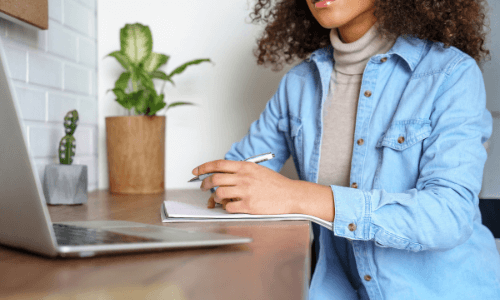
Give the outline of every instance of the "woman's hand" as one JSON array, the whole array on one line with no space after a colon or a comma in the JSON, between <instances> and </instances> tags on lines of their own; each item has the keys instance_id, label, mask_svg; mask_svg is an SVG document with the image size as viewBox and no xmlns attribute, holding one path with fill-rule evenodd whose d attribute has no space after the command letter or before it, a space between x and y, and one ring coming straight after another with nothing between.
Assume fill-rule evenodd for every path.
<instances>
[{"instance_id":1,"label":"woman's hand","mask_svg":"<svg viewBox=\"0 0 500 300\"><path fill-rule=\"evenodd\" d=\"M298 213L297 193L295 181L288 178L266 167L251 162L223 160L216 160L201 165L193 170L193 174L197 175L216 172L217 173L204 179L200 187L204 192L212 188L218 186L216 192L212 194L208 202L208 207L214 208L216 203L221 203L229 213L268 214L277 214Z\"/></svg>"},{"instance_id":2,"label":"woman's hand","mask_svg":"<svg viewBox=\"0 0 500 300\"><path fill-rule=\"evenodd\" d=\"M216 204L215 200L215 193L216 192L212 193L209 199L207 204L207 208L215 208ZM240 199L223 199L221 203L219 204L222 204L222 208L225 209L226 209L226 205L228 202L237 201Z\"/></svg>"}]
</instances>

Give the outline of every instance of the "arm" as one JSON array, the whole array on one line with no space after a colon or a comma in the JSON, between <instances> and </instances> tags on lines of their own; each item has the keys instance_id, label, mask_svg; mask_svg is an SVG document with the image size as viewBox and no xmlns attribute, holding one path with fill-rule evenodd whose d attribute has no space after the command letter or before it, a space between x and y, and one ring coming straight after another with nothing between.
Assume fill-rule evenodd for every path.
<instances>
[{"instance_id":1,"label":"arm","mask_svg":"<svg viewBox=\"0 0 500 300\"><path fill-rule=\"evenodd\" d=\"M275 154L275 159L268 161L260 164L278 172L279 172L290 155L283 132L278 131L278 123L282 116L280 94L284 94L287 74L282 79L276 92L273 96L267 103L265 108L258 119L252 123L248 132L239 142L233 143L230 149L225 156L225 160L242 161L248 157L262 153L271 152ZM213 199L217 186L211 188L212 195L210 199ZM214 204L211 200L208 207L213 208Z\"/></svg>"},{"instance_id":2,"label":"arm","mask_svg":"<svg viewBox=\"0 0 500 300\"><path fill-rule=\"evenodd\" d=\"M335 235L357 240L374 240L379 247L391 247L413 251L432 250L447 250L464 243L472 233L474 217L482 182L483 170L487 155L482 144L491 136L492 126L491 114L485 108L486 98L482 74L476 63L471 59L461 61L442 85L431 114L432 131L429 137L423 141L423 152L419 167L420 174L415 188L399 193L388 193L382 190L365 191L347 187L331 186L335 201L335 210L334 231ZM356 230L352 231L348 229L351 223L356 224Z\"/></svg>"},{"instance_id":3,"label":"arm","mask_svg":"<svg viewBox=\"0 0 500 300\"><path fill-rule=\"evenodd\" d=\"M246 186L239 195L246 199L245 194L256 195L263 191L264 196L255 198L251 207L234 202L227 206L227 211L232 212L261 214L284 213L301 213L311 215L332 222L335 214L332 190L329 186L320 185L315 183L299 180L292 180L274 172L278 172L290 155L286 137L287 132L280 131L279 120L288 119L286 100L287 74L282 79L276 93L268 102L265 109L257 120L252 123L248 132L240 141L232 144L231 149L225 154L225 159L233 162L214 161L198 167L193 170L194 175L213 172L221 172L245 174L247 182L238 181L223 175L212 176L204 180L201 190L211 190L212 194L208 202L208 207L213 208L216 202L222 204L225 209L228 202L238 192L225 188L226 192L220 191L217 197L216 192L218 187L239 185ZM259 164L275 171L271 173L256 166L257 173L254 184L247 183L252 177L252 170L244 168L245 163L238 162L250 156L271 151L275 154L275 159ZM317 205L311 206L304 200L313 197ZM274 206L267 200L271 198L279 202L281 206ZM249 193L248 188L253 185L258 186L258 191ZM262 199L268 201L260 206L257 202ZM255 182L260 178L262 182Z\"/></svg>"},{"instance_id":4,"label":"arm","mask_svg":"<svg viewBox=\"0 0 500 300\"><path fill-rule=\"evenodd\" d=\"M285 94L287 74L281 81L277 91L267 103L265 108L258 119L252 123L248 132L239 142L233 143L230 149L225 156L226 160L240 161L252 156L262 153L271 152L275 154L275 158L271 160L259 164L265 166L277 172L278 173L290 155L284 132L280 131L278 124L279 120L286 117L287 112L281 107L286 107L285 101L281 96Z\"/></svg>"}]
</instances>

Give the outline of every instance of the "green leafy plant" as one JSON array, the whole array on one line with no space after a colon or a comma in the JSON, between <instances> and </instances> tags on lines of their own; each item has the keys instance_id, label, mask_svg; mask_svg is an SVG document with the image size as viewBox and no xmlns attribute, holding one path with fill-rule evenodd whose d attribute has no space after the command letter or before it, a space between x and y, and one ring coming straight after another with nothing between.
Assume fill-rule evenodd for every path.
<instances>
[{"instance_id":1,"label":"green leafy plant","mask_svg":"<svg viewBox=\"0 0 500 300\"><path fill-rule=\"evenodd\" d=\"M149 27L136 22L135 24L126 24L120 31L120 50L113 52L107 55L113 57L121 64L125 70L119 77L115 83L115 87L112 90L116 97L116 101L129 111L129 116L131 108L135 108L135 113L152 116L165 107L170 108L181 105L194 105L193 103L187 102L175 102L168 105L164 100L164 90L166 82L169 81L175 86L172 77L183 72L188 66L199 64L203 62L211 62L210 59L198 59L190 61L176 68L169 75L158 69L167 63L170 57L164 54L152 52L153 44L152 34ZM163 85L158 94L154 87L153 79L158 79L163 80Z\"/></svg>"},{"instance_id":2,"label":"green leafy plant","mask_svg":"<svg viewBox=\"0 0 500 300\"><path fill-rule=\"evenodd\" d=\"M73 158L75 154L76 146L76 141L73 135L75 131L78 124L79 116L77 110L72 110L67 113L64 118L64 123L65 131L66 135L61 139L59 146L59 156L60 164L64 164L69 165L73 162Z\"/></svg>"}]
</instances>

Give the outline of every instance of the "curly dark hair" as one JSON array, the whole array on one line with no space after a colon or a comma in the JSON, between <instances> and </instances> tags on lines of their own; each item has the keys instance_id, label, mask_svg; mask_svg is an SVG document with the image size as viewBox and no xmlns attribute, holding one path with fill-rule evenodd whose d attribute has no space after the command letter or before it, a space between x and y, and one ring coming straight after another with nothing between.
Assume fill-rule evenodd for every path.
<instances>
[{"instance_id":1,"label":"curly dark hair","mask_svg":"<svg viewBox=\"0 0 500 300\"><path fill-rule=\"evenodd\" d=\"M386 37L393 38L403 35L415 36L420 39L441 42L447 47L453 46L470 55L481 67L484 57L490 60L489 50L484 48L486 33L483 28L490 26L484 22L489 21L485 15L485 0L375 0L375 9L374 14L377 19L379 33ZM296 58L303 59L316 50L331 44L329 36L330 30L322 27L312 14L305 0L275 0L257 0L254 9L250 14L253 23L263 23L267 24L262 35L258 40L258 48L254 50L254 54L257 58L257 64L266 66L270 63L274 66L273 71L280 71L285 63L290 64L294 62Z\"/></svg>"}]
</instances>

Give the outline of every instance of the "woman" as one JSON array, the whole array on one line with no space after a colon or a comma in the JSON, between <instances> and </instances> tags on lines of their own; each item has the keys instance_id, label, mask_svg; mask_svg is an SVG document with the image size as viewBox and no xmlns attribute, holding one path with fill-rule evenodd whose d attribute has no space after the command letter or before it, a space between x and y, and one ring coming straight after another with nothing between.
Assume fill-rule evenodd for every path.
<instances>
[{"instance_id":1,"label":"woman","mask_svg":"<svg viewBox=\"0 0 500 300\"><path fill-rule=\"evenodd\" d=\"M331 230L315 227L315 243L319 248L318 259L309 292L310 299L500 299L500 261L491 232L481 224L478 200L487 153L483 145L492 134L492 116L486 108L485 86L478 62L488 51L483 48L484 3L479 0L332 0L318 3L314 0L285 0L276 4L264 20L269 22L259 43L258 64L273 63L278 70L284 60L290 64L295 57L305 59L284 76L276 93L242 140L232 145L224 160L212 161L195 168L193 175L221 172L205 179L201 185L202 191L218 187L209 200L209 208L220 202L228 212L259 214L301 213L319 217L332 223ZM291 180L277 173L291 154L301 180ZM265 152L273 152L277 157L259 165L239 160ZM269 5L270 0L259 0L255 8L255 20L261 20L260 11Z\"/></svg>"}]
</instances>

